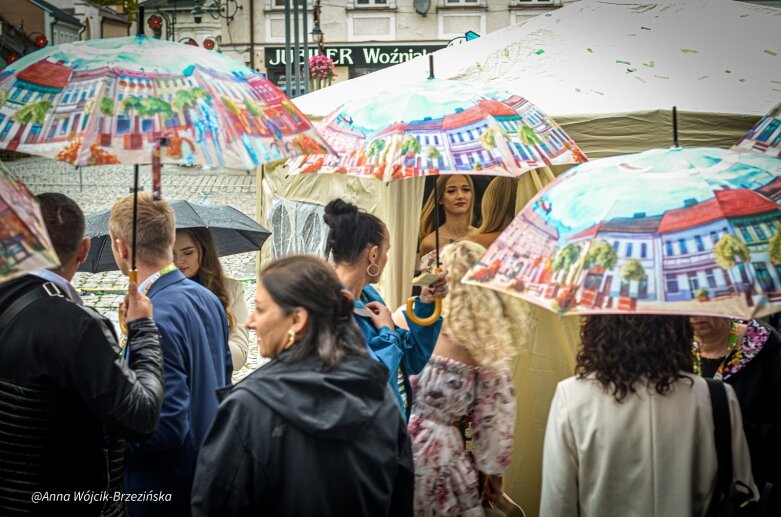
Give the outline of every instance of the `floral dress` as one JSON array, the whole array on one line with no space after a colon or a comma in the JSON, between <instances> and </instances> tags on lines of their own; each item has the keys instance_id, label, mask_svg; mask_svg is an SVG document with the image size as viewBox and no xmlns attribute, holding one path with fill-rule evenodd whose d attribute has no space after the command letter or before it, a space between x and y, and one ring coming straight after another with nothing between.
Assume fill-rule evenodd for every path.
<instances>
[{"instance_id":1,"label":"floral dress","mask_svg":"<svg viewBox=\"0 0 781 517\"><path fill-rule=\"evenodd\" d=\"M408 425L415 464L415 516L454 515L473 516L484 515L478 492L478 470L486 474L499 475L509 466L511 460L516 408L515 393L509 368L495 369L479 368L434 354L420 375L412 378L414 398L411 418ZM463 415L471 415L474 451L473 459L466 451L458 423Z\"/></svg>"}]
</instances>

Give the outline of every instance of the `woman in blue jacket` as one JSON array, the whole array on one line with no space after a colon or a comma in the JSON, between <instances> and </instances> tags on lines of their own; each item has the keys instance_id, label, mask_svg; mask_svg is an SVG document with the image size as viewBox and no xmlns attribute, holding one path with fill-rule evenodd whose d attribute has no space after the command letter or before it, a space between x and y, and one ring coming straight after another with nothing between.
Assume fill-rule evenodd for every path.
<instances>
[{"instance_id":1,"label":"woman in blue jacket","mask_svg":"<svg viewBox=\"0 0 781 517\"><path fill-rule=\"evenodd\" d=\"M437 341L441 327L442 319L427 327L418 326L407 319L409 331L394 326L391 313L378 293L371 285L378 282L387 263L390 239L386 225L376 216L358 209L353 205L337 198L326 206L324 220L330 229L326 246L326 255L332 256L336 273L340 280L354 296L354 317L364 335L370 356L384 364L389 370L389 383L404 414L408 419L411 405L411 392L408 378L421 372L426 364ZM442 272L438 280L423 291L414 306L414 313L422 319L433 314L433 296L444 297L447 293L446 272Z\"/></svg>"}]
</instances>

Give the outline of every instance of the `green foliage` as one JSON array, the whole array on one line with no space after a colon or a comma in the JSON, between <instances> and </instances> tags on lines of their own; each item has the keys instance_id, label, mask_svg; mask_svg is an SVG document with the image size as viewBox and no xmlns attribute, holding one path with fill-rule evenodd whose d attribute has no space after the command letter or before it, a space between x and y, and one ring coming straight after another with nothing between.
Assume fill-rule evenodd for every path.
<instances>
[{"instance_id":1,"label":"green foliage","mask_svg":"<svg viewBox=\"0 0 781 517\"><path fill-rule=\"evenodd\" d=\"M553 268L556 272L569 270L577 261L581 252L581 248L580 244L573 243L569 243L562 248L557 254L553 262Z\"/></svg>"},{"instance_id":2,"label":"green foliage","mask_svg":"<svg viewBox=\"0 0 781 517\"><path fill-rule=\"evenodd\" d=\"M585 267L590 268L594 266L600 266L607 270L612 269L615 267L617 259L617 255L613 248L604 240L596 240L591 246L587 254L585 261Z\"/></svg>"},{"instance_id":3,"label":"green foliage","mask_svg":"<svg viewBox=\"0 0 781 517\"><path fill-rule=\"evenodd\" d=\"M0 106L3 106L6 102L9 96L8 91L4 89L0 88Z\"/></svg>"},{"instance_id":4,"label":"green foliage","mask_svg":"<svg viewBox=\"0 0 781 517\"><path fill-rule=\"evenodd\" d=\"M415 138L411 136L406 136L403 141L402 146L402 154L406 155L410 152L415 154L419 154L422 148L420 142Z\"/></svg>"},{"instance_id":5,"label":"green foliage","mask_svg":"<svg viewBox=\"0 0 781 517\"><path fill-rule=\"evenodd\" d=\"M121 103L121 107L124 112L129 116L133 113L137 114L142 115L142 99L137 96L128 96L123 99Z\"/></svg>"},{"instance_id":6,"label":"green foliage","mask_svg":"<svg viewBox=\"0 0 781 517\"><path fill-rule=\"evenodd\" d=\"M370 158L376 156L380 156L384 148L386 143L384 139L379 138L370 142L367 149L367 156Z\"/></svg>"},{"instance_id":7,"label":"green foliage","mask_svg":"<svg viewBox=\"0 0 781 517\"><path fill-rule=\"evenodd\" d=\"M781 230L776 230L776 231L771 238L768 244L768 251L771 263L775 265L781 264Z\"/></svg>"},{"instance_id":8,"label":"green foliage","mask_svg":"<svg viewBox=\"0 0 781 517\"><path fill-rule=\"evenodd\" d=\"M249 99L244 99L244 105L248 112L251 116L256 117L261 116L262 111L254 102Z\"/></svg>"},{"instance_id":9,"label":"green foliage","mask_svg":"<svg viewBox=\"0 0 781 517\"><path fill-rule=\"evenodd\" d=\"M750 254L747 246L735 236L731 234L725 234L718 241L714 249L715 258L717 263L723 268L727 270L735 266L737 262L748 262L750 259Z\"/></svg>"},{"instance_id":10,"label":"green foliage","mask_svg":"<svg viewBox=\"0 0 781 517\"><path fill-rule=\"evenodd\" d=\"M645 271L640 262L636 259L629 259L624 265L621 270L621 276L623 280L628 281L638 281L643 280L647 276Z\"/></svg>"},{"instance_id":11,"label":"green foliage","mask_svg":"<svg viewBox=\"0 0 781 517\"><path fill-rule=\"evenodd\" d=\"M149 116L160 113L165 121L173 115L173 111L170 104L156 97L145 97L141 102L142 111L145 115Z\"/></svg>"},{"instance_id":12,"label":"green foliage","mask_svg":"<svg viewBox=\"0 0 781 517\"><path fill-rule=\"evenodd\" d=\"M232 99L225 97L221 97L221 100L224 106L235 116L240 116L241 110L238 106Z\"/></svg>"},{"instance_id":13,"label":"green foliage","mask_svg":"<svg viewBox=\"0 0 781 517\"><path fill-rule=\"evenodd\" d=\"M434 161L438 160L441 158L441 154L436 147L432 146L429 146L426 151L426 155L429 160Z\"/></svg>"},{"instance_id":14,"label":"green foliage","mask_svg":"<svg viewBox=\"0 0 781 517\"><path fill-rule=\"evenodd\" d=\"M42 100L26 105L20 109L14 114L13 119L23 124L27 124L32 123L42 125L48 112L54 107L49 100Z\"/></svg>"},{"instance_id":15,"label":"green foliage","mask_svg":"<svg viewBox=\"0 0 781 517\"><path fill-rule=\"evenodd\" d=\"M537 134L534 129L524 124L520 124L518 131L519 137L523 145L534 145L542 143L542 139Z\"/></svg>"},{"instance_id":16,"label":"green foliage","mask_svg":"<svg viewBox=\"0 0 781 517\"><path fill-rule=\"evenodd\" d=\"M100 99L99 108L100 112L105 116L112 116L115 114L114 109L114 104L111 98L107 97L103 97Z\"/></svg>"},{"instance_id":17,"label":"green foliage","mask_svg":"<svg viewBox=\"0 0 781 517\"><path fill-rule=\"evenodd\" d=\"M496 147L496 138L494 130L489 128L481 134L480 139L483 147L490 151L491 150Z\"/></svg>"}]
</instances>

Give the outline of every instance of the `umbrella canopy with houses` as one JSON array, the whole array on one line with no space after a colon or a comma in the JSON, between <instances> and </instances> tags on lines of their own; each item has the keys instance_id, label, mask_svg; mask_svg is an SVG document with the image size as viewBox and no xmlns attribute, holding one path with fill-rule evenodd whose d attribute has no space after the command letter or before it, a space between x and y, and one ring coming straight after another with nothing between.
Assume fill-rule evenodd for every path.
<instances>
[{"instance_id":1,"label":"umbrella canopy with houses","mask_svg":"<svg viewBox=\"0 0 781 517\"><path fill-rule=\"evenodd\" d=\"M756 152L764 155L781 158L781 102L780 102L760 119L754 127L746 133L743 138L735 144L732 149L736 151L745 151Z\"/></svg>"},{"instance_id":2,"label":"umbrella canopy with houses","mask_svg":"<svg viewBox=\"0 0 781 517\"><path fill-rule=\"evenodd\" d=\"M59 266L59 260L48 235L37 201L22 181L17 178L0 163L0 283L6 282L33 270L41 268L51 268Z\"/></svg>"},{"instance_id":3,"label":"umbrella canopy with houses","mask_svg":"<svg viewBox=\"0 0 781 517\"><path fill-rule=\"evenodd\" d=\"M597 160L575 167L558 178L535 197L502 234L464 280L509 293L563 314L658 313L759 317L781 309L781 160L760 155L712 148L672 148Z\"/></svg>"},{"instance_id":4,"label":"umbrella canopy with houses","mask_svg":"<svg viewBox=\"0 0 781 517\"><path fill-rule=\"evenodd\" d=\"M468 174L518 176L528 170L547 165L585 162L586 158L576 144L553 120L527 99L501 90L461 81L430 79L376 93L369 97L353 99L336 109L317 126L324 138L339 156L309 155L290 160L290 174L315 172L346 174L363 177L375 177L385 181L440 174Z\"/></svg>"},{"instance_id":5,"label":"umbrella canopy with houses","mask_svg":"<svg viewBox=\"0 0 781 517\"><path fill-rule=\"evenodd\" d=\"M246 66L221 54L191 46L138 36L90 40L43 48L11 64L0 73L0 148L40 155L81 166L120 163L150 163L154 141L166 136L170 143L161 157L163 162L207 164L222 167L249 169L264 163L304 153L329 152L328 148L304 116L276 86Z\"/></svg>"}]
</instances>

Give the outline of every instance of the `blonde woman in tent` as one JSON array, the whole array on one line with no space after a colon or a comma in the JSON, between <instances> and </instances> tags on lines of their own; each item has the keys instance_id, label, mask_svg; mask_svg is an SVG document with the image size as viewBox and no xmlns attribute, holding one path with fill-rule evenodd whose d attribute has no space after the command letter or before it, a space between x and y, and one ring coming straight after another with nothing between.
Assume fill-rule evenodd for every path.
<instances>
[{"instance_id":1,"label":"blonde woman in tent","mask_svg":"<svg viewBox=\"0 0 781 517\"><path fill-rule=\"evenodd\" d=\"M518 181L514 178L508 177L495 177L489 184L484 193L481 204L482 224L476 231L466 238L488 248L515 217L516 209L516 201Z\"/></svg>"},{"instance_id":2,"label":"blonde woman in tent","mask_svg":"<svg viewBox=\"0 0 781 517\"><path fill-rule=\"evenodd\" d=\"M472 225L474 198L474 187L472 179L465 175L441 175L436 178L437 188L431 192L423 207L419 236L420 241L419 250L419 270L430 270L435 260L436 234L435 221L435 209L439 211L439 245L460 241L476 229ZM438 199L434 200L435 192L439 192Z\"/></svg>"},{"instance_id":3,"label":"blonde woman in tent","mask_svg":"<svg viewBox=\"0 0 781 517\"><path fill-rule=\"evenodd\" d=\"M415 515L484 515L483 499L498 502L497 506L506 505L507 500L502 491L500 476L509 465L512 457L516 409L516 401L509 361L519 347L520 330L525 327L526 315L518 301L492 290L461 283L461 279L485 252L485 248L472 242L463 241L445 246L442 251L442 264L449 272L448 281L450 294L444 301L442 329L432 355L425 369L412 379L414 397L409 429L415 463ZM478 471L487 477L481 494Z\"/></svg>"}]
</instances>

